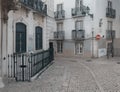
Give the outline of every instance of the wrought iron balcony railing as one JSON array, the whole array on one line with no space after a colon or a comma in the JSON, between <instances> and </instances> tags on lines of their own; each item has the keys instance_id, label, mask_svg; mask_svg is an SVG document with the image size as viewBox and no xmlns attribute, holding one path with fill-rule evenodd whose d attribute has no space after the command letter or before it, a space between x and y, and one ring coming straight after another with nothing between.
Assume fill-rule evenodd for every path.
<instances>
[{"instance_id":1,"label":"wrought iron balcony railing","mask_svg":"<svg viewBox=\"0 0 120 92\"><path fill-rule=\"evenodd\" d=\"M59 11L56 11L54 14L55 19L57 20L61 20L65 18L65 11L63 10Z\"/></svg>"},{"instance_id":2,"label":"wrought iron balcony railing","mask_svg":"<svg viewBox=\"0 0 120 92\"><path fill-rule=\"evenodd\" d=\"M87 7L83 5L80 7L72 8L72 16L75 17L85 17L86 15L86 11Z\"/></svg>"},{"instance_id":3,"label":"wrought iron balcony railing","mask_svg":"<svg viewBox=\"0 0 120 92\"><path fill-rule=\"evenodd\" d=\"M57 40L64 40L65 36L65 32L63 31L56 31L58 32L54 32L54 39Z\"/></svg>"},{"instance_id":4,"label":"wrought iron balcony railing","mask_svg":"<svg viewBox=\"0 0 120 92\"><path fill-rule=\"evenodd\" d=\"M43 2L40 0L19 0L20 3L24 5L24 6L34 10L35 11L42 13L43 15L47 15L47 5Z\"/></svg>"},{"instance_id":5,"label":"wrought iron balcony railing","mask_svg":"<svg viewBox=\"0 0 120 92\"><path fill-rule=\"evenodd\" d=\"M111 40L115 38L115 30L107 30L106 33L106 38L107 40Z\"/></svg>"},{"instance_id":6,"label":"wrought iron balcony railing","mask_svg":"<svg viewBox=\"0 0 120 92\"><path fill-rule=\"evenodd\" d=\"M75 40L84 40L85 36L85 30L72 30L72 39Z\"/></svg>"},{"instance_id":7,"label":"wrought iron balcony railing","mask_svg":"<svg viewBox=\"0 0 120 92\"><path fill-rule=\"evenodd\" d=\"M116 10L111 8L106 8L106 17L111 18L115 18L116 16Z\"/></svg>"}]
</instances>

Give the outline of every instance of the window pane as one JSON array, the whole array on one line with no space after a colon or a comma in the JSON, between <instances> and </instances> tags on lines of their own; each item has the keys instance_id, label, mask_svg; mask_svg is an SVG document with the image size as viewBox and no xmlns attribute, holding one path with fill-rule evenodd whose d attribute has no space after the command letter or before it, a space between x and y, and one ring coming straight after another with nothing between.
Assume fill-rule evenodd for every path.
<instances>
[{"instance_id":1,"label":"window pane","mask_svg":"<svg viewBox=\"0 0 120 92\"><path fill-rule=\"evenodd\" d=\"M76 25L76 30L84 29L83 28L83 21L77 21L75 27Z\"/></svg>"},{"instance_id":2,"label":"window pane","mask_svg":"<svg viewBox=\"0 0 120 92\"><path fill-rule=\"evenodd\" d=\"M62 4L58 4L57 7L57 11L61 11L63 6Z\"/></svg>"},{"instance_id":3,"label":"window pane","mask_svg":"<svg viewBox=\"0 0 120 92\"><path fill-rule=\"evenodd\" d=\"M83 3L83 1L81 0L76 0L76 7L80 7Z\"/></svg>"},{"instance_id":4,"label":"window pane","mask_svg":"<svg viewBox=\"0 0 120 92\"><path fill-rule=\"evenodd\" d=\"M26 52L26 25L25 25L22 23L17 23L16 26L16 52L23 53L21 52Z\"/></svg>"},{"instance_id":5,"label":"window pane","mask_svg":"<svg viewBox=\"0 0 120 92\"><path fill-rule=\"evenodd\" d=\"M35 41L36 45L36 50L42 49L42 42L43 44L42 37L42 28L40 27L36 27L36 33L35 37L36 37Z\"/></svg>"},{"instance_id":6,"label":"window pane","mask_svg":"<svg viewBox=\"0 0 120 92\"><path fill-rule=\"evenodd\" d=\"M79 42L81 43L75 43L75 53L78 54L82 54L83 52L83 42Z\"/></svg>"},{"instance_id":7,"label":"window pane","mask_svg":"<svg viewBox=\"0 0 120 92\"><path fill-rule=\"evenodd\" d=\"M113 27L112 21L108 21L108 30L112 30L112 25Z\"/></svg>"},{"instance_id":8,"label":"window pane","mask_svg":"<svg viewBox=\"0 0 120 92\"><path fill-rule=\"evenodd\" d=\"M57 31L62 31L63 29L63 23L57 23Z\"/></svg>"}]
</instances>

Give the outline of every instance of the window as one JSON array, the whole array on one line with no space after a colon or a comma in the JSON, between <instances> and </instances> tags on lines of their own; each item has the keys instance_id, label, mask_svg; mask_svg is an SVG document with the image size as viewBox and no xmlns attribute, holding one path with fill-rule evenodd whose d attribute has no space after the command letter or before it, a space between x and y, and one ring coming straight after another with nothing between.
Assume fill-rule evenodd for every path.
<instances>
[{"instance_id":1,"label":"window","mask_svg":"<svg viewBox=\"0 0 120 92\"><path fill-rule=\"evenodd\" d=\"M57 31L62 31L63 29L63 23L57 23Z\"/></svg>"},{"instance_id":2,"label":"window","mask_svg":"<svg viewBox=\"0 0 120 92\"><path fill-rule=\"evenodd\" d=\"M43 46L42 42L43 44L42 37L42 28L40 27L36 27L35 36L36 49L37 50L42 49L42 44Z\"/></svg>"},{"instance_id":3,"label":"window","mask_svg":"<svg viewBox=\"0 0 120 92\"><path fill-rule=\"evenodd\" d=\"M112 30L113 23L111 22L113 21L108 21L108 28L106 29L111 30Z\"/></svg>"},{"instance_id":4,"label":"window","mask_svg":"<svg viewBox=\"0 0 120 92\"><path fill-rule=\"evenodd\" d=\"M82 54L83 52L83 42L81 42L77 43L79 42L75 43L75 53L78 54Z\"/></svg>"},{"instance_id":5,"label":"window","mask_svg":"<svg viewBox=\"0 0 120 92\"><path fill-rule=\"evenodd\" d=\"M57 4L57 11L59 11L63 10L63 4Z\"/></svg>"},{"instance_id":6,"label":"window","mask_svg":"<svg viewBox=\"0 0 120 92\"><path fill-rule=\"evenodd\" d=\"M83 0L76 0L76 7L81 7L79 6L83 5Z\"/></svg>"},{"instance_id":7,"label":"window","mask_svg":"<svg viewBox=\"0 0 120 92\"><path fill-rule=\"evenodd\" d=\"M22 23L17 23L16 26L16 53L22 53L26 52L26 25Z\"/></svg>"},{"instance_id":8,"label":"window","mask_svg":"<svg viewBox=\"0 0 120 92\"><path fill-rule=\"evenodd\" d=\"M57 44L57 53L62 53L63 51L63 42L62 41L58 41Z\"/></svg>"},{"instance_id":9,"label":"window","mask_svg":"<svg viewBox=\"0 0 120 92\"><path fill-rule=\"evenodd\" d=\"M108 1L108 8L112 8L112 2L110 1Z\"/></svg>"},{"instance_id":10,"label":"window","mask_svg":"<svg viewBox=\"0 0 120 92\"><path fill-rule=\"evenodd\" d=\"M83 29L83 21L76 21L75 26L76 30L80 30Z\"/></svg>"}]
</instances>

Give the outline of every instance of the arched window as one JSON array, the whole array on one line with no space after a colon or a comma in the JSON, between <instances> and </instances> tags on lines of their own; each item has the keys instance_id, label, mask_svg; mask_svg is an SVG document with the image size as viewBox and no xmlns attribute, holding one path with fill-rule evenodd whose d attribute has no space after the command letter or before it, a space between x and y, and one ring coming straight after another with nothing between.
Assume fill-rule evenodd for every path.
<instances>
[{"instance_id":1,"label":"arched window","mask_svg":"<svg viewBox=\"0 0 120 92\"><path fill-rule=\"evenodd\" d=\"M42 49L43 44L41 43L43 43L42 38L43 38L42 33L43 35L42 30L42 28L40 27L36 27L35 30L35 44L36 50Z\"/></svg>"},{"instance_id":2,"label":"arched window","mask_svg":"<svg viewBox=\"0 0 120 92\"><path fill-rule=\"evenodd\" d=\"M16 23L16 53L22 53L26 52L26 25L22 23Z\"/></svg>"}]
</instances>

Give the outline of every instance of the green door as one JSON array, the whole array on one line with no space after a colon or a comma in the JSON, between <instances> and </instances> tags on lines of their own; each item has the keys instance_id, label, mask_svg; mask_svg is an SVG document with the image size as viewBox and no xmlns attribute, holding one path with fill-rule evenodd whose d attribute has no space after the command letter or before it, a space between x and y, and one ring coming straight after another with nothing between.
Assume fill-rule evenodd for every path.
<instances>
[{"instance_id":1,"label":"green door","mask_svg":"<svg viewBox=\"0 0 120 92\"><path fill-rule=\"evenodd\" d=\"M22 53L26 52L26 25L22 23L17 23L16 26L16 53Z\"/></svg>"}]
</instances>

